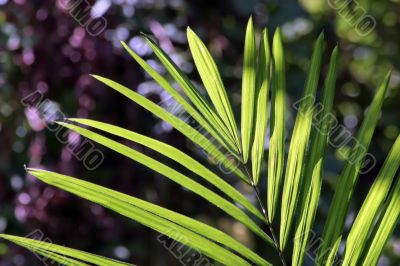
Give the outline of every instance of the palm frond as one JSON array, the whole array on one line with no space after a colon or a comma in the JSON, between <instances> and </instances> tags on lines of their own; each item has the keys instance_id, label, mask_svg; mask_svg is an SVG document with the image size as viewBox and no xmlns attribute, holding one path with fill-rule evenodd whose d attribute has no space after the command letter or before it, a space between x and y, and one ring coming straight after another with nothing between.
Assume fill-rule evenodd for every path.
<instances>
[{"instance_id":1,"label":"palm frond","mask_svg":"<svg viewBox=\"0 0 400 266\"><path fill-rule=\"evenodd\" d=\"M317 90L324 47L323 33L317 39L312 56L290 143L285 172L285 136L286 100L285 61L281 29L276 29L270 49L267 29L263 30L257 51L254 25L251 17L247 25L245 40L242 79L241 125L240 132L237 127L231 104L216 64L206 46L191 29L187 29L188 42L195 65L208 95L203 95L189 78L153 39L143 34L158 59L168 72L166 78L160 74L122 41L122 45L132 57L199 125L204 131L193 127L181 117L175 115L138 93L110 79L93 75L98 80L133 101L173 127L233 174L254 190L260 210L236 188L195 158L168 144L121 127L89 119L70 118L56 123L116 152L162 175L204 199L227 214L259 237L270 247L275 248L282 263L286 265L285 257L291 249L289 238L293 227L295 231L291 265L302 265L317 211L323 179L322 169L330 130L338 60L338 47L332 51L321 102L316 105L314 101ZM28 168L28 173L47 183L116 212L198 251L223 265L273 265L264 258L226 233L203 222L143 200L76 178L44 170ZM400 166L400 136L398 136L367 196L350 230L345 244L343 265L376 265L384 247L400 218L400 175L394 180ZM389 83L390 71L380 84L362 123L338 180L326 221L315 265L333 265L344 234L344 227L355 186L374 132ZM70 265L132 265L89 253L41 241L4 234L0 234L0 238L5 239L61 264ZM151 149L188 170L188 174L113 139L115 136ZM269 112L270 135L267 168L267 195L261 195L258 187L263 165ZM277 212L280 212L279 240L274 232ZM192 173L201 178L198 182L191 178ZM270 112L268 100L270 86L271 92ZM262 227L268 227L269 235L264 231ZM169 83L168 78L174 79L174 84ZM265 211L263 200L267 199Z\"/></svg>"}]
</instances>

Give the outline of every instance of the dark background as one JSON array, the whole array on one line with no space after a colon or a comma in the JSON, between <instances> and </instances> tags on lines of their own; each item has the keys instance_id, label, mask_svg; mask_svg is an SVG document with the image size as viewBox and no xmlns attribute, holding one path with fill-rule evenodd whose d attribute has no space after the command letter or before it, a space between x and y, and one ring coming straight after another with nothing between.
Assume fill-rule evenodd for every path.
<instances>
[{"instance_id":1,"label":"dark background","mask_svg":"<svg viewBox=\"0 0 400 266\"><path fill-rule=\"evenodd\" d=\"M72 155L67 146L60 143L53 132L46 129L35 114L35 108L28 108L20 101L34 91L41 91L51 107L59 109L69 117L85 117L112 123L167 142L198 158L192 147L180 133L169 128L143 109L90 77L89 73L103 75L136 90L156 102L166 99L162 91L121 48L118 40L123 40L164 74L163 69L140 37L140 31L157 37L162 46L192 79L199 81L187 45L185 30L188 25L203 39L215 57L237 117L240 107L241 72L245 28L248 18L252 14L257 28L268 26L270 37L277 26L282 27L285 42L287 69L288 129L292 127L295 110L290 105L300 98L314 41L320 32L324 31L327 44L322 74L324 78L330 51L337 42L340 47L340 60L334 110L340 122L353 132L358 128L377 85L389 68L393 67L393 75L382 115L369 150L377 158L377 164L370 173L360 176L346 226L350 225L399 130L400 78L399 25L400 0L371 1L360 0L356 3L376 20L376 26L370 34L360 35L346 17L328 3L335 1L312 0L288 1L240 1L128 0L106 0L90 1L93 9L108 22L104 32L93 37L57 1L0 0L0 232L22 236L39 231L52 242L141 265L179 265L178 261L157 241L157 233L108 210L46 185L25 174L23 165L39 167L82 178L149 201L204 221L228 232L266 257L275 252L215 207L156 173L99 145L95 146L104 153L105 160L97 169L90 171ZM324 183L315 232L321 232L337 178L343 164L337 150L330 148L325 163ZM28 251L2 241L0 245L0 265L40 265L39 260ZM397 231L385 249L382 265L400 265L400 239ZM227 179L253 199L254 195L234 179ZM265 195L266 180L264 174L259 186ZM164 160L159 154L146 150L146 154ZM274 256L270 259L278 263Z\"/></svg>"}]
</instances>

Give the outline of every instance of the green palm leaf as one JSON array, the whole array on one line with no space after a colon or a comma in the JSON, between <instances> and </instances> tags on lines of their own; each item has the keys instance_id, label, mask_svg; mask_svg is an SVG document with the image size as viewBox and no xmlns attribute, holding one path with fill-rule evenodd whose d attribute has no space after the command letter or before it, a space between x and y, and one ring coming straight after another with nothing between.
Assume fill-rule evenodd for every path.
<instances>
[{"instance_id":1,"label":"green palm leaf","mask_svg":"<svg viewBox=\"0 0 400 266\"><path fill-rule=\"evenodd\" d=\"M285 77L284 54L281 34L281 30L278 28L275 33L273 39L272 51L273 59L273 75L272 86L271 105L270 128L270 137L268 159L268 177L267 206L268 218L271 223L274 219L281 189L285 150L285 109L286 105L285 96Z\"/></svg>"},{"instance_id":2,"label":"green palm leaf","mask_svg":"<svg viewBox=\"0 0 400 266\"><path fill-rule=\"evenodd\" d=\"M225 89L216 65L210 53L207 48L197 35L188 27L187 32L188 41L193 58L197 69L210 98L218 113L229 130L231 136L234 140L237 146L240 147L236 124L232 109Z\"/></svg>"},{"instance_id":3,"label":"green palm leaf","mask_svg":"<svg viewBox=\"0 0 400 266\"><path fill-rule=\"evenodd\" d=\"M123 265L133 265L127 263L121 262L96 255L86 252L66 247L43 241L40 241L22 237L12 236L13 235L0 234L0 238L13 242L18 245L26 248L34 252L54 260L65 265L90 265L82 262L90 263L96 265L112 266Z\"/></svg>"},{"instance_id":4,"label":"green palm leaf","mask_svg":"<svg viewBox=\"0 0 400 266\"><path fill-rule=\"evenodd\" d=\"M256 223L249 218L243 211L233 204L207 188L186 176L166 165L146 155L119 143L119 142L110 139L86 129L79 127L79 126L61 122L57 123L76 132L83 136L109 148L129 158L142 164L159 173L197 194L216 206L242 223L252 231L263 239L268 243L272 245L272 240L258 227Z\"/></svg>"},{"instance_id":5,"label":"green palm leaf","mask_svg":"<svg viewBox=\"0 0 400 266\"><path fill-rule=\"evenodd\" d=\"M267 30L265 29L262 34L262 35L259 53L259 58L256 83L257 91L257 103L255 123L255 132L254 141L252 147L252 161L252 172L253 180L254 184L257 184L260 176L264 153L268 116L268 95L270 83L270 65L271 61L270 54L270 50Z\"/></svg>"},{"instance_id":6,"label":"green palm leaf","mask_svg":"<svg viewBox=\"0 0 400 266\"><path fill-rule=\"evenodd\" d=\"M304 93L299 108L290 144L283 189L280 234L280 244L282 249L284 249L288 240L296 208L298 195L300 190L302 169L303 171L304 158L308 142L312 124L313 110L314 101L317 87L322 59L324 39L322 33L316 42L309 69L309 71L305 85Z\"/></svg>"},{"instance_id":7,"label":"green palm leaf","mask_svg":"<svg viewBox=\"0 0 400 266\"><path fill-rule=\"evenodd\" d=\"M221 244L237 252L246 258L252 261L258 265L268 265L270 264L245 246L234 239L225 233L208 225L178 213L174 212L151 203L95 184L60 174L37 169L29 169L30 173L48 184L55 186L84 198L100 204L107 208L114 210L126 216L123 212L119 212L116 205L111 203L118 202L123 208L136 210L137 209L150 213L155 217L159 217L160 223L167 222L171 222L176 224L206 238ZM93 200L92 196L85 196L86 192L89 195L94 195L100 199ZM211 250L211 245L208 250ZM213 244L210 240L209 242Z\"/></svg>"},{"instance_id":8,"label":"green palm leaf","mask_svg":"<svg viewBox=\"0 0 400 266\"><path fill-rule=\"evenodd\" d=\"M396 182L393 187L382 212L382 216L376 226L376 230L372 233L371 238L367 252L365 253L362 265L365 266L373 265L377 265L380 256L390 236L398 223L400 216L400 210L399 206L400 198L400 176L398 176Z\"/></svg>"},{"instance_id":9,"label":"green palm leaf","mask_svg":"<svg viewBox=\"0 0 400 266\"><path fill-rule=\"evenodd\" d=\"M325 151L327 145L329 130L331 126L331 121L329 118L331 113L335 91L336 73L338 54L338 49L336 46L332 53L330 61L328 74L324 86L324 93L321 108L316 119L311 139L311 151L305 167L303 188L299 210L294 241L294 247L292 255L292 265L302 265L303 260L312 226L316 214L322 183L322 169Z\"/></svg>"},{"instance_id":10,"label":"green palm leaf","mask_svg":"<svg viewBox=\"0 0 400 266\"><path fill-rule=\"evenodd\" d=\"M263 221L263 216L251 202L232 186L223 180L217 175L194 159L176 148L170 145L134 132L130 131L126 129L109 124L87 119L76 119L72 118L67 120L98 129L140 144L150 148L175 161L203 178L220 190L233 200L240 204Z\"/></svg>"},{"instance_id":11,"label":"green palm leaf","mask_svg":"<svg viewBox=\"0 0 400 266\"><path fill-rule=\"evenodd\" d=\"M250 144L252 140L253 126L255 103L255 93L256 71L256 51L255 38L252 18L250 16L247 26L245 41L244 53L243 66L242 89L241 112L241 128L242 140L243 162L247 163L249 157L250 149Z\"/></svg>"},{"instance_id":12,"label":"green palm leaf","mask_svg":"<svg viewBox=\"0 0 400 266\"><path fill-rule=\"evenodd\" d=\"M190 247L194 248L213 259L222 263L229 265L249 265L245 260L209 240L190 230L191 229L198 229L212 238L222 241L228 241L223 243L229 245L240 251L249 255L263 266L269 264L254 254L236 241L218 230L207 231L211 228L194 220L149 203L103 187L67 176L38 169L29 169L30 174L49 184L60 188L88 200L101 205L153 229L174 239ZM177 223L185 224L185 227L178 225ZM218 234L211 237L211 233ZM170 218L165 220L164 216ZM191 222L197 224L190 225Z\"/></svg>"},{"instance_id":13,"label":"green palm leaf","mask_svg":"<svg viewBox=\"0 0 400 266\"><path fill-rule=\"evenodd\" d=\"M250 184L249 178L236 166L235 162L230 161L213 143L206 138L200 132L195 129L156 104L139 94L125 87L120 84L108 79L99 76L93 75L93 77L107 85L125 96L141 106L168 123L184 135L189 139L198 145L206 151L217 160L222 163L225 167L241 178L245 182Z\"/></svg>"},{"instance_id":14,"label":"green palm leaf","mask_svg":"<svg viewBox=\"0 0 400 266\"><path fill-rule=\"evenodd\" d=\"M371 188L360 210L354 223L353 224L346 242L346 246L345 255L343 261L343 265L358 265L358 262L365 246L366 241L374 225L375 220L379 213L380 209L384 202L384 201L388 194L396 173L400 165L400 135L392 147L386 160Z\"/></svg>"},{"instance_id":15,"label":"green palm leaf","mask_svg":"<svg viewBox=\"0 0 400 266\"><path fill-rule=\"evenodd\" d=\"M362 163L367 151L380 113L381 108L387 89L390 77L390 71L386 76L378 89L365 117L361 127L356 138L357 141L354 146L345 165L336 188L324 230L321 247L320 246L317 263L321 264L332 265L334 259L342 237L343 228L353 191L358 178ZM354 162L354 158L358 159Z\"/></svg>"}]
</instances>

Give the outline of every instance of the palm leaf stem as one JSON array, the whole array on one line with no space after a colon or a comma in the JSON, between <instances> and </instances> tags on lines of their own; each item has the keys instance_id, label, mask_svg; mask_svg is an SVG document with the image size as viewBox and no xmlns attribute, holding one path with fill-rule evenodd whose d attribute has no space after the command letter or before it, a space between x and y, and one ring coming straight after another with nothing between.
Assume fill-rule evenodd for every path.
<instances>
[{"instance_id":1,"label":"palm leaf stem","mask_svg":"<svg viewBox=\"0 0 400 266\"><path fill-rule=\"evenodd\" d=\"M265 207L263 206L259 190L253 180L252 179L251 184L251 185L254 191L259 206L264 216L265 220L266 223L271 234L275 247L278 252L281 261L283 266L287 265L284 257L283 252L280 248L279 242L277 238L271 222L269 221L267 213ZM247 175L250 176L250 172L247 166L244 167L244 168Z\"/></svg>"}]
</instances>

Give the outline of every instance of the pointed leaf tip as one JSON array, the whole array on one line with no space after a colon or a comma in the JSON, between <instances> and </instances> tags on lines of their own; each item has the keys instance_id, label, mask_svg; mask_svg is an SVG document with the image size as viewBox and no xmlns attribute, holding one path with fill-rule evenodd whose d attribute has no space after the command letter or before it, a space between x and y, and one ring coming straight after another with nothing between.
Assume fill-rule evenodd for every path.
<instances>
[{"instance_id":1,"label":"pointed leaf tip","mask_svg":"<svg viewBox=\"0 0 400 266\"><path fill-rule=\"evenodd\" d=\"M324 38L324 32L321 32L318 36L318 37L314 46L314 50L315 49L320 46L322 45L323 48Z\"/></svg>"},{"instance_id":2,"label":"pointed leaf tip","mask_svg":"<svg viewBox=\"0 0 400 266\"><path fill-rule=\"evenodd\" d=\"M90 73L89 75L94 78L96 79L100 79L98 78L101 77L95 74Z\"/></svg>"},{"instance_id":3,"label":"pointed leaf tip","mask_svg":"<svg viewBox=\"0 0 400 266\"><path fill-rule=\"evenodd\" d=\"M278 27L275 29L274 36L278 36L277 37L282 35L282 31L280 27Z\"/></svg>"},{"instance_id":4,"label":"pointed leaf tip","mask_svg":"<svg viewBox=\"0 0 400 266\"><path fill-rule=\"evenodd\" d=\"M196 35L190 26L189 26L186 28L187 34Z\"/></svg>"}]
</instances>

